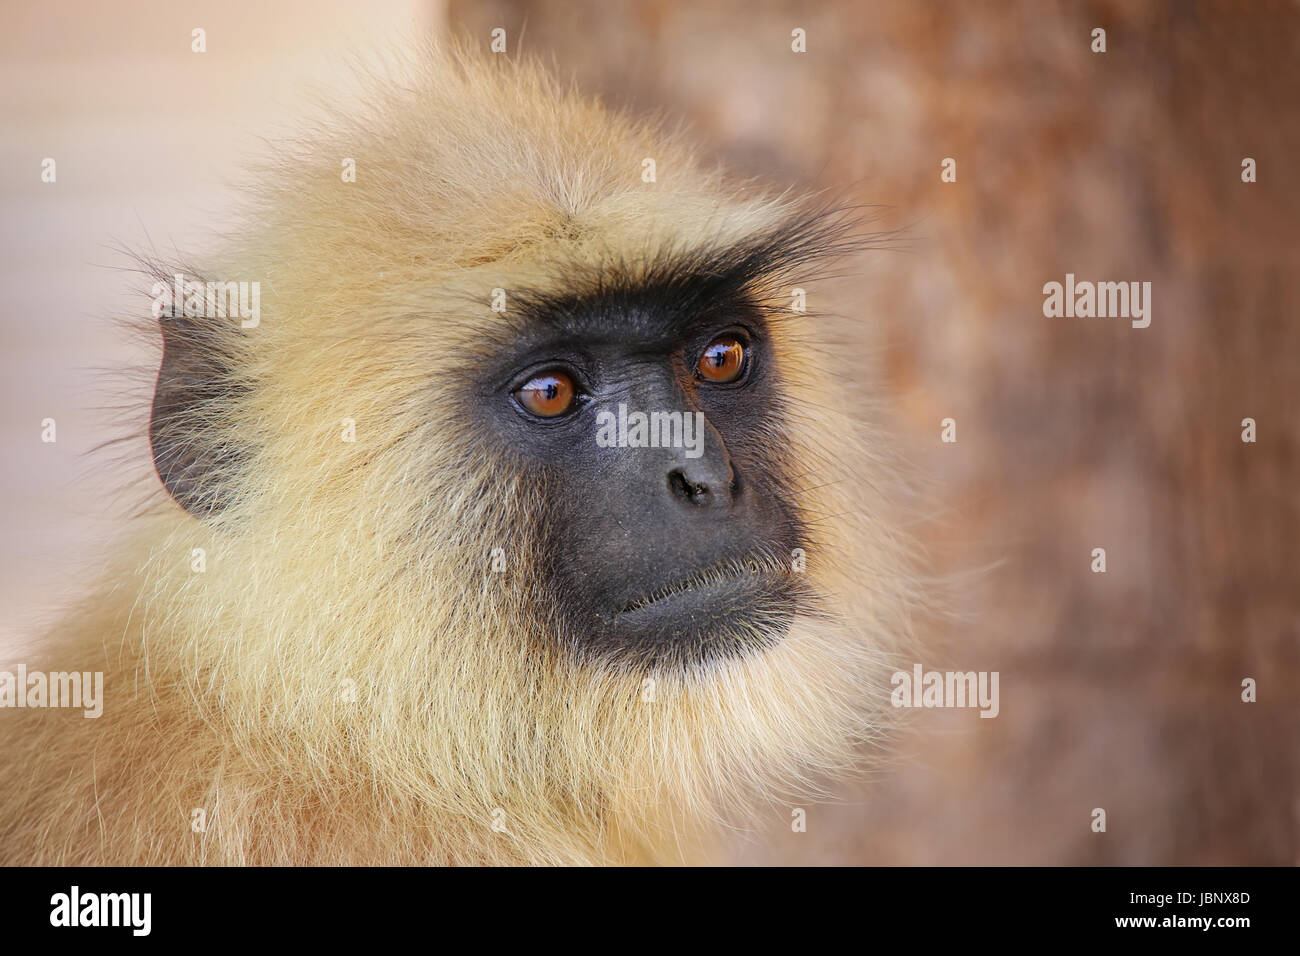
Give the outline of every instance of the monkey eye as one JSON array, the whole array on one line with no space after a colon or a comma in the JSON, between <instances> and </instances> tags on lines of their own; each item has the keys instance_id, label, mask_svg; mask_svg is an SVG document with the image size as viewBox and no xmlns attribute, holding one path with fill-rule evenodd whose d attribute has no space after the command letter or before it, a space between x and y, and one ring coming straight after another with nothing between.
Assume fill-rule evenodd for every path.
<instances>
[{"instance_id":1,"label":"monkey eye","mask_svg":"<svg viewBox=\"0 0 1300 956\"><path fill-rule=\"evenodd\" d=\"M572 409L576 403L577 391L573 378L562 370L551 370L535 375L513 392L515 399L523 408L540 417L553 418L563 415Z\"/></svg>"},{"instance_id":2,"label":"monkey eye","mask_svg":"<svg viewBox=\"0 0 1300 956\"><path fill-rule=\"evenodd\" d=\"M708 381L723 384L737 381L746 370L747 360L746 350L740 339L733 335L728 334L717 337L707 346L696 365L696 372L702 378Z\"/></svg>"}]
</instances>

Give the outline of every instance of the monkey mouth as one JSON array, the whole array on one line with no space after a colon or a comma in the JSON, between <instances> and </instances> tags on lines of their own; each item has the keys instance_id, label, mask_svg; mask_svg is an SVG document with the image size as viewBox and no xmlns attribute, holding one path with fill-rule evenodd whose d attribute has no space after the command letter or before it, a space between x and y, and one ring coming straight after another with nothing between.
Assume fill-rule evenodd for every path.
<instances>
[{"instance_id":1,"label":"monkey mouth","mask_svg":"<svg viewBox=\"0 0 1300 956\"><path fill-rule=\"evenodd\" d=\"M666 605L686 604L731 595L738 596L751 591L761 591L784 580L788 574L782 569L775 569L757 559L748 559L740 563L710 567L664 587L645 594L626 604L616 613L616 617L635 614L641 611L662 609Z\"/></svg>"},{"instance_id":2,"label":"monkey mouth","mask_svg":"<svg viewBox=\"0 0 1300 956\"><path fill-rule=\"evenodd\" d=\"M754 557L741 561L715 565L640 596L622 606L609 623L608 646L650 665L674 664L687 665L760 652L781 642L795 615L812 610L816 603L811 589L801 577L780 564Z\"/></svg>"},{"instance_id":3,"label":"monkey mouth","mask_svg":"<svg viewBox=\"0 0 1300 956\"><path fill-rule=\"evenodd\" d=\"M799 574L762 564L755 569L732 566L701 571L628 602L606 622L601 647L621 661L646 667L688 668L764 652L782 642L795 616L815 611L818 603L815 594Z\"/></svg>"}]
</instances>

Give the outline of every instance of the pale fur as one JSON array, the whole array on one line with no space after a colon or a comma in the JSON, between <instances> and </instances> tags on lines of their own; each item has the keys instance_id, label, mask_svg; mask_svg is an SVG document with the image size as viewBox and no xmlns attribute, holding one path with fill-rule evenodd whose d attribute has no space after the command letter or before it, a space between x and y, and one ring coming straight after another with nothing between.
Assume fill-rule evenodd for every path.
<instances>
[{"instance_id":1,"label":"pale fur","mask_svg":"<svg viewBox=\"0 0 1300 956\"><path fill-rule=\"evenodd\" d=\"M364 114L334 117L264 172L256 206L209 276L262 281L261 327L214 340L256 386L249 398L188 424L208 440L227 434L256 453L225 476L238 494L218 519L200 523L159 492L94 599L69 614L28 668L104 670L104 717L48 710L0 710L0 863L240 864L591 863L716 859L715 830L789 810L777 803L857 764L890 722L888 676L907 633L912 575L892 507L894 475L859 388L861 357L827 345L854 340L835 317L794 315L773 323L789 397L792 456L802 465L794 494L809 515L808 578L827 600L823 615L799 618L781 644L763 653L695 669L645 674L580 661L559 649L521 599L536 577L523 531L542 491L515 477L437 391L458 361L506 328L488 307L491 288L564 288L563 262L633 269L662 251L731 242L761 232L791 213L791 204L702 169L673 137L607 112L531 67L436 51L401 84L374 84ZM805 276L774 276L764 294L783 296ZM357 159L357 183L340 182L341 158ZM490 572L491 548L506 550L507 573ZM656 159L658 183L641 182L642 158ZM340 441L343 418L356 419L357 442ZM206 549L206 572L191 571L191 549ZM206 831L190 828L197 808L206 812Z\"/></svg>"}]
</instances>

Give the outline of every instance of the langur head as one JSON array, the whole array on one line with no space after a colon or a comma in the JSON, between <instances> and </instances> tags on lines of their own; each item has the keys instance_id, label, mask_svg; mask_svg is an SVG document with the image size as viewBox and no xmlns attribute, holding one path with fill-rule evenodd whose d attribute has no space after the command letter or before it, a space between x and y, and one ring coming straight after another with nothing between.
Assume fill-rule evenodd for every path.
<instances>
[{"instance_id":1,"label":"langur head","mask_svg":"<svg viewBox=\"0 0 1300 956\"><path fill-rule=\"evenodd\" d=\"M625 859L764 798L801 790L858 755L885 723L892 656L907 632L908 556L894 518L888 448L870 419L870 367L854 329L871 318L827 303L826 266L856 251L853 217L833 207L774 195L702 166L677 138L604 109L529 67L440 52L398 84L371 83L366 109L333 117L261 170L247 215L221 252L197 269L158 268L158 284L189 304L232 283L257 283L257 314L202 315L176 301L160 315L164 346L149 432L156 468L172 499L151 530L142 613L150 654L170 662L236 738L251 747L270 740L291 775L342 779L424 805L442 826L480 827L498 809L506 822L499 835L522 860ZM187 564L196 548L207 556L203 575Z\"/></svg>"}]
</instances>

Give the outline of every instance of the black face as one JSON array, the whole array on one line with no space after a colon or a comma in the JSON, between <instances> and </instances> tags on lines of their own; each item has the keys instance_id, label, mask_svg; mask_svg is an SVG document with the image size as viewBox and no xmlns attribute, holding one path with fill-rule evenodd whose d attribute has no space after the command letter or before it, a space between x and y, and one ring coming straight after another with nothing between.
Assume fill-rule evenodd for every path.
<instances>
[{"instance_id":1,"label":"black face","mask_svg":"<svg viewBox=\"0 0 1300 956\"><path fill-rule=\"evenodd\" d=\"M741 299L685 305L680 294L652 288L533 303L520 335L489 360L477 393L489 425L527 473L545 487L546 513L534 516L543 551L538 557L567 642L580 654L640 665L686 665L763 649L782 639L790 618L808 602L801 576L791 573L792 551L802 545L802 530L785 469L779 378L763 316ZM646 415L646 428L638 429L637 412Z\"/></svg>"}]
</instances>

